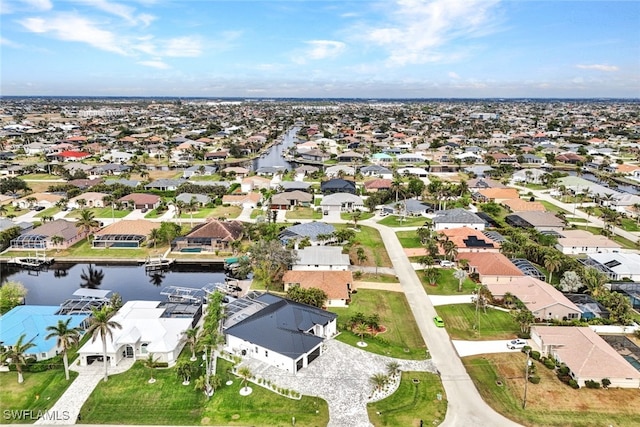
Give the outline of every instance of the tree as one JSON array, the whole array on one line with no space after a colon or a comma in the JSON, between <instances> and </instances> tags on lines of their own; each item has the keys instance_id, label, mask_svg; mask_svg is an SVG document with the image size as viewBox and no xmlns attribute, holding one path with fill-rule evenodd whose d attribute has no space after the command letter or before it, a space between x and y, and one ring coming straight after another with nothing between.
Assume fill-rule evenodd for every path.
<instances>
[{"instance_id":1,"label":"tree","mask_svg":"<svg viewBox=\"0 0 640 427\"><path fill-rule=\"evenodd\" d=\"M365 344L363 339L365 334L369 333L369 327L366 323L362 322L359 323L354 326L354 331L360 338L359 345L363 345Z\"/></svg>"},{"instance_id":2,"label":"tree","mask_svg":"<svg viewBox=\"0 0 640 427\"><path fill-rule=\"evenodd\" d=\"M4 314L20 304L22 304L28 292L22 283L14 281L8 281L1 286L0 287L0 315Z\"/></svg>"},{"instance_id":3,"label":"tree","mask_svg":"<svg viewBox=\"0 0 640 427\"><path fill-rule=\"evenodd\" d=\"M381 391L384 387L389 381L389 377L385 374L381 373L378 373L371 376L370 379L371 384L373 385L376 391Z\"/></svg>"},{"instance_id":4,"label":"tree","mask_svg":"<svg viewBox=\"0 0 640 427\"><path fill-rule=\"evenodd\" d=\"M251 378L253 374L248 366L243 366L238 369L238 374L242 379L241 384L243 388L244 392L248 392L246 384L247 385L249 378Z\"/></svg>"},{"instance_id":5,"label":"tree","mask_svg":"<svg viewBox=\"0 0 640 427\"><path fill-rule=\"evenodd\" d=\"M436 286L439 275L440 274L438 269L432 266L430 266L424 270L424 276L431 286Z\"/></svg>"},{"instance_id":6,"label":"tree","mask_svg":"<svg viewBox=\"0 0 640 427\"><path fill-rule=\"evenodd\" d=\"M456 269L454 273L454 277L459 280L458 292L462 292L462 283L463 281L466 277L466 273L464 270L460 269Z\"/></svg>"},{"instance_id":7,"label":"tree","mask_svg":"<svg viewBox=\"0 0 640 427\"><path fill-rule=\"evenodd\" d=\"M274 284L282 284L282 277L287 270L296 261L297 256L294 250L283 247L279 241L274 240L270 241L260 240L251 245L249 258L256 279L260 280L264 283L267 290Z\"/></svg>"},{"instance_id":8,"label":"tree","mask_svg":"<svg viewBox=\"0 0 640 427\"><path fill-rule=\"evenodd\" d=\"M584 269L583 272L582 279L584 284L587 288L589 294L593 297L597 299L605 290L604 285L607 280L607 275L594 268L590 267Z\"/></svg>"},{"instance_id":9,"label":"tree","mask_svg":"<svg viewBox=\"0 0 640 427\"><path fill-rule=\"evenodd\" d=\"M149 353L147 358L142 361L143 365L150 370L151 375L149 381L147 382L151 383L155 383L156 379L155 381L153 374L153 371L157 366L158 363L156 358L154 357L153 353Z\"/></svg>"},{"instance_id":10,"label":"tree","mask_svg":"<svg viewBox=\"0 0 640 427\"><path fill-rule=\"evenodd\" d=\"M191 376L193 372L193 365L189 362L183 359L178 362L176 366L176 372L179 378L183 379L182 385L189 385Z\"/></svg>"},{"instance_id":11,"label":"tree","mask_svg":"<svg viewBox=\"0 0 640 427\"><path fill-rule=\"evenodd\" d=\"M80 217L76 223L76 227L81 228L83 232L87 233L87 242L89 242L89 236L91 232L95 229L99 227L99 222L95 218L93 212L87 209L80 210Z\"/></svg>"},{"instance_id":12,"label":"tree","mask_svg":"<svg viewBox=\"0 0 640 427\"><path fill-rule=\"evenodd\" d=\"M633 314L633 309L628 298L622 294L617 292L611 292L607 290L601 294L603 295L599 299L602 304L608 309L610 314L609 319L614 322L624 325L632 324Z\"/></svg>"},{"instance_id":13,"label":"tree","mask_svg":"<svg viewBox=\"0 0 640 427\"><path fill-rule=\"evenodd\" d=\"M71 347L79 342L80 332L80 328L76 327L74 328L68 327L72 318L67 318L66 321L58 320L58 324L55 326L50 326L46 328L46 330L52 332L45 337L46 341L52 338L56 338L57 342L57 346L61 351L63 358L63 362L66 380L69 381L68 352Z\"/></svg>"},{"instance_id":14,"label":"tree","mask_svg":"<svg viewBox=\"0 0 640 427\"><path fill-rule=\"evenodd\" d=\"M192 354L190 359L192 362L197 360L196 354L195 353L195 349L198 337L199 332L197 328L188 328L184 333L185 338L187 343L189 344L190 348Z\"/></svg>"},{"instance_id":15,"label":"tree","mask_svg":"<svg viewBox=\"0 0 640 427\"><path fill-rule=\"evenodd\" d=\"M531 325L535 322L535 318L532 312L525 308L520 309L511 311L511 314L516 322L520 325L520 329L522 334L527 335L529 334Z\"/></svg>"},{"instance_id":16,"label":"tree","mask_svg":"<svg viewBox=\"0 0 640 427\"><path fill-rule=\"evenodd\" d=\"M10 358L11 363L15 365L18 376L18 383L23 383L24 381L22 369L27 362L26 352L30 349L34 347L33 339L25 343L24 342L27 334L23 334L19 337L17 342L6 350L3 355L3 362Z\"/></svg>"},{"instance_id":17,"label":"tree","mask_svg":"<svg viewBox=\"0 0 640 427\"><path fill-rule=\"evenodd\" d=\"M400 371L400 365L398 362L394 361L389 361L386 366L388 375L395 377Z\"/></svg>"},{"instance_id":18,"label":"tree","mask_svg":"<svg viewBox=\"0 0 640 427\"><path fill-rule=\"evenodd\" d=\"M56 246L56 252L58 253L60 249L59 246L61 244L64 242L64 238L62 236L58 235L53 235L55 236L51 236L51 241L52 245Z\"/></svg>"},{"instance_id":19,"label":"tree","mask_svg":"<svg viewBox=\"0 0 640 427\"><path fill-rule=\"evenodd\" d=\"M544 260L544 264L545 268L549 271L549 283L551 283L552 277L553 272L558 271L562 264L562 260L556 251L550 253L546 256Z\"/></svg>"},{"instance_id":20,"label":"tree","mask_svg":"<svg viewBox=\"0 0 640 427\"><path fill-rule=\"evenodd\" d=\"M359 264L362 265L363 262L367 260L367 256L365 251L364 248L360 247L359 246L356 250L356 254L357 258Z\"/></svg>"},{"instance_id":21,"label":"tree","mask_svg":"<svg viewBox=\"0 0 640 427\"><path fill-rule=\"evenodd\" d=\"M107 337L111 338L113 337L112 330L116 329L120 329L123 327L117 322L110 319L114 313L105 306L100 309L92 309L92 316L90 319L90 325L86 332L92 335L92 343L100 336L103 345L104 381L108 381L108 372L107 349L106 341Z\"/></svg>"},{"instance_id":22,"label":"tree","mask_svg":"<svg viewBox=\"0 0 640 427\"><path fill-rule=\"evenodd\" d=\"M152 228L149 233L148 238L153 241L153 246L155 250L157 246L157 242L162 239L162 234L159 228Z\"/></svg>"},{"instance_id":23,"label":"tree","mask_svg":"<svg viewBox=\"0 0 640 427\"><path fill-rule=\"evenodd\" d=\"M310 287L312 288L303 288L299 285L295 285L289 287L287 291L287 298L300 303L311 305L315 307L321 308L324 306L327 299L327 294L322 290L318 288Z\"/></svg>"},{"instance_id":24,"label":"tree","mask_svg":"<svg viewBox=\"0 0 640 427\"><path fill-rule=\"evenodd\" d=\"M574 293L584 286L579 275L573 271L566 271L563 275L560 281L559 286L562 292Z\"/></svg>"},{"instance_id":25,"label":"tree","mask_svg":"<svg viewBox=\"0 0 640 427\"><path fill-rule=\"evenodd\" d=\"M356 210L351 213L351 218L354 224L354 228L358 229L358 222L362 215L362 212L358 210Z\"/></svg>"}]
</instances>

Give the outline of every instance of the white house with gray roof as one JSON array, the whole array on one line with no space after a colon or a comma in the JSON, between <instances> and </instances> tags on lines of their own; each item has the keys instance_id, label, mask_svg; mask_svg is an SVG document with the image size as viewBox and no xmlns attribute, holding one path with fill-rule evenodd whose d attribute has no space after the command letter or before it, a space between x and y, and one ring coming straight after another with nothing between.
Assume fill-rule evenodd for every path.
<instances>
[{"instance_id":1,"label":"white house with gray roof","mask_svg":"<svg viewBox=\"0 0 640 427\"><path fill-rule=\"evenodd\" d=\"M333 193L322 198L320 205L323 211L332 212L351 212L355 210L365 210L363 199L359 196L348 193Z\"/></svg>"},{"instance_id":2,"label":"white house with gray roof","mask_svg":"<svg viewBox=\"0 0 640 427\"><path fill-rule=\"evenodd\" d=\"M343 253L343 248L339 246L309 246L297 251L298 261L292 266L292 270L305 270L334 271L347 271L351 264L348 254Z\"/></svg>"},{"instance_id":3,"label":"white house with gray roof","mask_svg":"<svg viewBox=\"0 0 640 427\"><path fill-rule=\"evenodd\" d=\"M300 224L289 227L282 231L279 235L280 240L286 245L291 240L302 240L308 237L313 246L314 245L322 244L327 241L325 240L318 239L318 236L328 236L335 232L335 228L333 225L321 222L312 221L314 222Z\"/></svg>"},{"instance_id":4,"label":"white house with gray roof","mask_svg":"<svg viewBox=\"0 0 640 427\"><path fill-rule=\"evenodd\" d=\"M433 220L434 231L454 228L467 227L481 231L485 229L486 223L483 219L471 212L461 208L456 208L454 209L437 211Z\"/></svg>"}]
</instances>

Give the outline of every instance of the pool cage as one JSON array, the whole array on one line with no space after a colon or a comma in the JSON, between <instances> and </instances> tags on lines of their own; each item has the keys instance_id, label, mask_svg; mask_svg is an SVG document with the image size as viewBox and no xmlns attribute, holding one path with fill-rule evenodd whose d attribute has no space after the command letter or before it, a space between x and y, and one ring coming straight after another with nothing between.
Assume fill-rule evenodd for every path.
<instances>
[{"instance_id":1,"label":"pool cage","mask_svg":"<svg viewBox=\"0 0 640 427\"><path fill-rule=\"evenodd\" d=\"M23 234L11 240L10 244L12 249L46 249L48 236L37 234Z\"/></svg>"},{"instance_id":2,"label":"pool cage","mask_svg":"<svg viewBox=\"0 0 640 427\"><path fill-rule=\"evenodd\" d=\"M96 235L92 243L92 248L139 248L147 236L132 234L104 234L102 235Z\"/></svg>"}]
</instances>

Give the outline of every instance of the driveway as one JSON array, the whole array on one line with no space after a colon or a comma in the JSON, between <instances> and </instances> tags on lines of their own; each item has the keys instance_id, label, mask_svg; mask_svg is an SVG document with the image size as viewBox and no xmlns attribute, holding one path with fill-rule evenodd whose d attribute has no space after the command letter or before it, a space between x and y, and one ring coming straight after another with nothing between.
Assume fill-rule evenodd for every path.
<instances>
[{"instance_id":1,"label":"driveway","mask_svg":"<svg viewBox=\"0 0 640 427\"><path fill-rule=\"evenodd\" d=\"M330 418L328 427L368 427L372 425L368 417L366 406L373 389L369 380L371 376L377 373L386 373L386 364L391 361L397 361L402 371L418 371L437 372L432 360L404 360L377 355L332 339L326 341L324 353L308 366L295 375L250 358L243 359L242 366L249 366L253 375L270 380L278 386L297 391L305 395L318 396L328 402Z\"/></svg>"},{"instance_id":2,"label":"driveway","mask_svg":"<svg viewBox=\"0 0 640 427\"><path fill-rule=\"evenodd\" d=\"M404 252L393 230L371 221L363 221L363 225L367 225L379 230L381 236L403 289L417 324L435 364L440 372L443 385L445 389L448 401L447 414L442 426L453 427L468 426L472 427L483 426L514 426L518 425L495 411L484 402L461 361L445 329L436 327L432 320L436 313L432 303Z\"/></svg>"},{"instance_id":3,"label":"driveway","mask_svg":"<svg viewBox=\"0 0 640 427\"><path fill-rule=\"evenodd\" d=\"M459 356L462 357L480 354L515 352L519 352L521 349L516 349L512 350L507 348L507 344L510 340L473 341L451 340Z\"/></svg>"}]
</instances>

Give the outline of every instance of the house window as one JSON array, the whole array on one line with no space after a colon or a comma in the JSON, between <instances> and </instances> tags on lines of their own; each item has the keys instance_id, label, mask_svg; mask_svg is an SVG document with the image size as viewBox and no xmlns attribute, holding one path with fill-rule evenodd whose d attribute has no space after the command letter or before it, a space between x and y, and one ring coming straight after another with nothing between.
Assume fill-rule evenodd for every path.
<instances>
[{"instance_id":1,"label":"house window","mask_svg":"<svg viewBox=\"0 0 640 427\"><path fill-rule=\"evenodd\" d=\"M268 352L269 351L265 350L265 357L268 357Z\"/></svg>"},{"instance_id":2,"label":"house window","mask_svg":"<svg viewBox=\"0 0 640 427\"><path fill-rule=\"evenodd\" d=\"M257 345L255 348L255 353L259 353L257 352L259 351Z\"/></svg>"},{"instance_id":3,"label":"house window","mask_svg":"<svg viewBox=\"0 0 640 427\"><path fill-rule=\"evenodd\" d=\"M41 357L45 359L47 358L47 353L43 352L42 354L41 352Z\"/></svg>"},{"instance_id":4,"label":"house window","mask_svg":"<svg viewBox=\"0 0 640 427\"><path fill-rule=\"evenodd\" d=\"M148 344L149 343L143 343L141 346L141 354L147 354L148 352L147 348Z\"/></svg>"}]
</instances>

